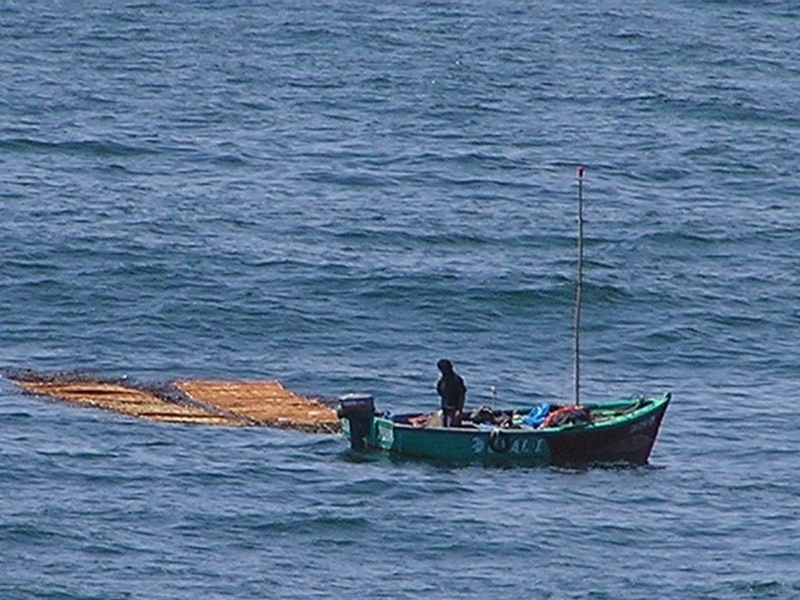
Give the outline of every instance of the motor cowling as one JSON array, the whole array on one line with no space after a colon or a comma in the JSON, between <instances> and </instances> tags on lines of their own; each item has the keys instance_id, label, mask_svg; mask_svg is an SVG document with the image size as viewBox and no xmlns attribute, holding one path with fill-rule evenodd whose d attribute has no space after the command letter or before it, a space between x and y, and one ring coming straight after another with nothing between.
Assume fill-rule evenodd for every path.
<instances>
[{"instance_id":1,"label":"motor cowling","mask_svg":"<svg viewBox=\"0 0 800 600\"><path fill-rule=\"evenodd\" d=\"M366 449L366 440L370 433L375 412L373 395L358 393L350 393L339 398L339 406L337 410L337 416L341 419L347 419L349 427L351 448L357 451L362 451Z\"/></svg>"}]
</instances>

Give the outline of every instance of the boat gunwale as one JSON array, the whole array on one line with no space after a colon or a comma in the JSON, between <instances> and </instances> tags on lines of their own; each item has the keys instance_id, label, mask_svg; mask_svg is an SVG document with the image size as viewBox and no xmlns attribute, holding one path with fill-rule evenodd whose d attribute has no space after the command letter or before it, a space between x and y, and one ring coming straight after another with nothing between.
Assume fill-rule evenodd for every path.
<instances>
[{"instance_id":1,"label":"boat gunwale","mask_svg":"<svg viewBox=\"0 0 800 600\"><path fill-rule=\"evenodd\" d=\"M498 430L511 435L542 436L549 436L572 433L578 433L589 430L600 430L626 426L666 408L671 400L671 393L667 392L662 395L642 398L623 399L582 404L581 406L588 409L609 408L613 406L634 405L638 402L646 403L626 413L605 419L575 424L568 424L540 429L527 427L513 428L492 427L488 428L456 427L417 427L411 424L394 421L395 418L423 415L428 413L421 412L402 413L395 415L375 415L374 420L389 423L392 427L405 430L437 432L450 434L471 435L481 434L490 435L494 431ZM527 414L523 412L518 414Z\"/></svg>"}]
</instances>

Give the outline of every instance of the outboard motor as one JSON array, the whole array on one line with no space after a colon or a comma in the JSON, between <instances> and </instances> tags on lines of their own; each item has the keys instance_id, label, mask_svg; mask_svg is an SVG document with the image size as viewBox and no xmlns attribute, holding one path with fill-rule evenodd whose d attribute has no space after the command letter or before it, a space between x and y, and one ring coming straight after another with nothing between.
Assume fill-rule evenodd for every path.
<instances>
[{"instance_id":1,"label":"outboard motor","mask_svg":"<svg viewBox=\"0 0 800 600\"><path fill-rule=\"evenodd\" d=\"M339 406L337 410L337 416L348 421L349 426L351 449L358 451L362 451L366 449L366 438L369 436L375 411L374 406L374 400L372 395L359 393L350 393L339 398Z\"/></svg>"}]
</instances>

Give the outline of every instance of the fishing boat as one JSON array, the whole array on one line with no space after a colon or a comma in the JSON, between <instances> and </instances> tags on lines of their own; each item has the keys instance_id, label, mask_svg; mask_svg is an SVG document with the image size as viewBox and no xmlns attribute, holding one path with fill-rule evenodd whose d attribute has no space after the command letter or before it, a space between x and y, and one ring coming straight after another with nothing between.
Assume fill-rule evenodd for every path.
<instances>
[{"instance_id":1,"label":"fishing boat","mask_svg":"<svg viewBox=\"0 0 800 600\"><path fill-rule=\"evenodd\" d=\"M658 396L627 398L584 404L580 398L580 358L581 296L583 273L583 167L578 167L578 256L575 295L574 346L574 397L572 403L546 403L502 410L482 406L458 418L456 423L443 428L440 414L411 413L394 415L376 412L373 396L366 394L349 394L340 398L337 412L343 433L349 440L353 451L384 450L396 455L461 463L481 462L507 464L549 464L563 466L606 464L645 465L648 461L671 397L668 392Z\"/></svg>"},{"instance_id":2,"label":"fishing boat","mask_svg":"<svg viewBox=\"0 0 800 600\"><path fill-rule=\"evenodd\" d=\"M338 412L344 433L355 451L383 450L397 455L457 463L548 464L563 466L580 466L602 464L643 465L647 463L671 396L667 393L654 397L643 397L574 405L540 404L522 408L499 410L479 407L454 427L442 427L437 414L413 413L392 415L376 411L373 396L366 394L349 394L340 398Z\"/></svg>"}]
</instances>

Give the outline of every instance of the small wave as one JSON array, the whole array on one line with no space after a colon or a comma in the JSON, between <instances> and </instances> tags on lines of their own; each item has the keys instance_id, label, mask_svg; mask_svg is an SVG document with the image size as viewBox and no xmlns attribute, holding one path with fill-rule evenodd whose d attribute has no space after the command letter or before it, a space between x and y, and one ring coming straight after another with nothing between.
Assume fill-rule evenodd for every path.
<instances>
[{"instance_id":1,"label":"small wave","mask_svg":"<svg viewBox=\"0 0 800 600\"><path fill-rule=\"evenodd\" d=\"M386 177L376 175L372 173L362 172L357 173L353 172L349 173L345 172L340 173L330 172L317 171L306 174L309 180L317 183L328 184L334 184L346 187L382 187L389 183Z\"/></svg>"},{"instance_id":2,"label":"small wave","mask_svg":"<svg viewBox=\"0 0 800 600\"><path fill-rule=\"evenodd\" d=\"M15 152L51 153L70 154L82 154L100 156L131 156L149 154L154 151L142 147L123 144L116 142L92 140L56 142L43 141L29 138L8 138L0 141L0 149Z\"/></svg>"},{"instance_id":3,"label":"small wave","mask_svg":"<svg viewBox=\"0 0 800 600\"><path fill-rule=\"evenodd\" d=\"M774 580L764 581L743 581L732 583L732 597L736 597L741 596L751 598L779 599L784 598L788 599L797 597L800 592L800 583L794 583L782 582ZM792 558L788 556L785 558Z\"/></svg>"},{"instance_id":4,"label":"small wave","mask_svg":"<svg viewBox=\"0 0 800 600\"><path fill-rule=\"evenodd\" d=\"M253 523L255 530L268 531L275 533L310 534L318 536L339 532L357 531L361 533L372 528L371 520L363 516L351 516L335 514L325 515L297 515L286 518L281 518L258 524Z\"/></svg>"},{"instance_id":5,"label":"small wave","mask_svg":"<svg viewBox=\"0 0 800 600\"><path fill-rule=\"evenodd\" d=\"M45 527L29 522L10 523L0 524L0 538L8 542L26 543L39 542L44 542L51 543L54 538L75 538L79 536L75 535L68 535L57 529Z\"/></svg>"}]
</instances>

